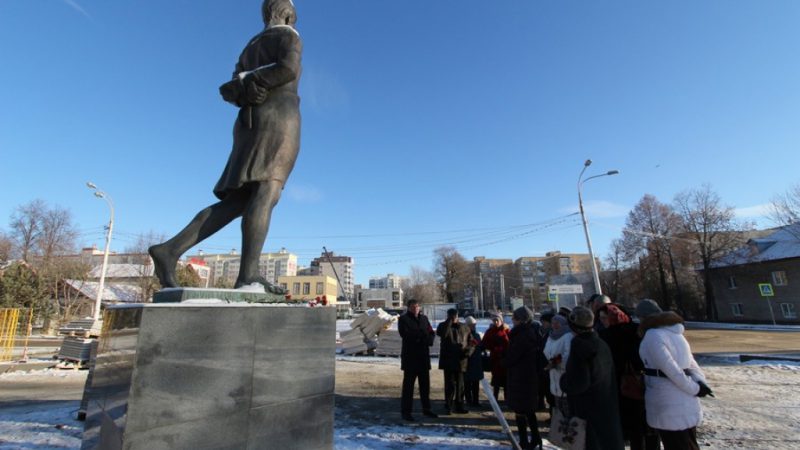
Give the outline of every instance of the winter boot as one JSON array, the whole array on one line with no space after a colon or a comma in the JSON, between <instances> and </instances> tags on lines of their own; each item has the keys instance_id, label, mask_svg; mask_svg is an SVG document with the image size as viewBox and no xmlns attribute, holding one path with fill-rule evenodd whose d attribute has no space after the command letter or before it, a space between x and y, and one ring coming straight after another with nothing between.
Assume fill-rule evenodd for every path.
<instances>
[{"instance_id":1,"label":"winter boot","mask_svg":"<svg viewBox=\"0 0 800 450\"><path fill-rule=\"evenodd\" d=\"M528 449L529 445L527 429L527 419L525 415L517 414L516 413L515 417L518 430L520 447L523 449Z\"/></svg>"}]
</instances>

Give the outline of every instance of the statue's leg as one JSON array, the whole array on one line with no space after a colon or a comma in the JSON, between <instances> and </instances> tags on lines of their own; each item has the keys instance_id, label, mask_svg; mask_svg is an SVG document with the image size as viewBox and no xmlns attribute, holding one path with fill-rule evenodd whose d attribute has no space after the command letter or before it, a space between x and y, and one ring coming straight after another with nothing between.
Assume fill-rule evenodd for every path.
<instances>
[{"instance_id":1,"label":"statue's leg","mask_svg":"<svg viewBox=\"0 0 800 450\"><path fill-rule=\"evenodd\" d=\"M248 202L248 190L233 191L224 199L200 211L184 229L171 239L161 244L155 245L149 248L149 253L154 262L154 272L163 287L179 287L175 272L177 262L181 255L198 243L215 233L236 218L241 216Z\"/></svg>"},{"instance_id":2,"label":"statue's leg","mask_svg":"<svg viewBox=\"0 0 800 450\"><path fill-rule=\"evenodd\" d=\"M242 215L242 254L240 270L235 286L237 288L256 282L263 284L266 290L277 293L284 292L270 283L259 274L259 261L269 228L272 211L280 197L283 186L283 182L276 180L259 183L253 187L248 203Z\"/></svg>"}]
</instances>

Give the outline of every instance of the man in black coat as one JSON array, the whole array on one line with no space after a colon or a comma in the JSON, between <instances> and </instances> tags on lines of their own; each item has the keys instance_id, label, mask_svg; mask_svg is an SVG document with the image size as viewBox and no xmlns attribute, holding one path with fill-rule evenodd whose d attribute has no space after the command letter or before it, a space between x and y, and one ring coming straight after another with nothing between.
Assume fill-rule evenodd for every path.
<instances>
[{"instance_id":1,"label":"man in black coat","mask_svg":"<svg viewBox=\"0 0 800 450\"><path fill-rule=\"evenodd\" d=\"M430 383L429 372L431 368L429 347L433 345L435 335L427 317L420 313L420 306L417 300L412 299L407 302L407 312L399 317L398 324L398 330L402 339L401 362L401 370L403 370L403 382L401 398L401 413L404 420L409 421L414 421L412 414L414 384L418 378L420 397L424 415L430 417L438 417L431 410L430 395Z\"/></svg>"},{"instance_id":2,"label":"man in black coat","mask_svg":"<svg viewBox=\"0 0 800 450\"><path fill-rule=\"evenodd\" d=\"M533 313L528 308L523 306L513 312L512 320L514 326L510 333L510 342L505 361L508 370L506 394L509 408L514 412L519 434L519 440L521 448L541 448L542 443L535 414L538 401L538 374L542 359L542 343L539 325L533 322ZM528 428L531 432L529 441Z\"/></svg>"},{"instance_id":3,"label":"man in black coat","mask_svg":"<svg viewBox=\"0 0 800 450\"><path fill-rule=\"evenodd\" d=\"M436 333L441 339L439 361L439 369L444 371L445 403L447 412L463 414L469 412L464 408L463 401L464 382L463 375L467 368L468 358L474 348L469 345L470 337L469 327L464 324L459 323L457 309L449 309L447 313L447 319L438 325Z\"/></svg>"}]
</instances>

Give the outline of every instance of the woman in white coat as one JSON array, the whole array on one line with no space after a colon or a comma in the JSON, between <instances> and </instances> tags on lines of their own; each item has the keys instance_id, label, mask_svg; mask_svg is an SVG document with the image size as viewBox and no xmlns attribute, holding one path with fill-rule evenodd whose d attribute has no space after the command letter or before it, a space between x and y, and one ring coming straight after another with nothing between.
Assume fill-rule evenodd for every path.
<instances>
[{"instance_id":1,"label":"woman in white coat","mask_svg":"<svg viewBox=\"0 0 800 450\"><path fill-rule=\"evenodd\" d=\"M702 421L702 409L698 398L713 394L706 384L704 375L694 359L689 345L683 334L684 330L683 319L672 311L663 312L656 302L645 298L636 306L636 314L640 320L639 333L644 336L638 351L645 367L645 406L648 425L658 431L665 450L699 449L696 439L696 428Z\"/></svg>"},{"instance_id":2,"label":"woman in white coat","mask_svg":"<svg viewBox=\"0 0 800 450\"><path fill-rule=\"evenodd\" d=\"M574 335L569 328L566 318L560 315L556 315L552 317L551 325L551 329L543 351L548 361L547 369L549 373L550 383L550 391L554 396L557 405L562 394L560 386L560 380L565 371L570 349L571 342Z\"/></svg>"}]
</instances>

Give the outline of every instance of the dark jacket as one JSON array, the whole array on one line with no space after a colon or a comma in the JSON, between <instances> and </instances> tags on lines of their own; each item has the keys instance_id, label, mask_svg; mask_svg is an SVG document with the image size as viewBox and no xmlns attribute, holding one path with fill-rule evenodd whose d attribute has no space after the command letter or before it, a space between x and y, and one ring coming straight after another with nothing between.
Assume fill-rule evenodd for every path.
<instances>
[{"instance_id":1,"label":"dark jacket","mask_svg":"<svg viewBox=\"0 0 800 450\"><path fill-rule=\"evenodd\" d=\"M624 443L619 416L616 377L611 352L607 344L600 339L595 331L579 333L573 338L565 372L560 381L561 388L567 395L572 414L587 420L587 450L624 450Z\"/></svg>"},{"instance_id":2,"label":"dark jacket","mask_svg":"<svg viewBox=\"0 0 800 450\"><path fill-rule=\"evenodd\" d=\"M469 346L470 334L469 328L466 324L460 323L452 323L449 319L440 323L437 327L436 334L441 338L440 342L439 369L465 372L467 368L467 358L471 354L474 347Z\"/></svg>"},{"instance_id":3,"label":"dark jacket","mask_svg":"<svg viewBox=\"0 0 800 450\"><path fill-rule=\"evenodd\" d=\"M542 346L541 339L537 329L530 323L522 323L515 326L510 333L510 342L505 361L507 369L507 382L506 393L510 409L517 413L527 413L535 411L538 400L538 369L540 365Z\"/></svg>"},{"instance_id":4,"label":"dark jacket","mask_svg":"<svg viewBox=\"0 0 800 450\"><path fill-rule=\"evenodd\" d=\"M433 345L433 341L435 336L433 330L427 317L421 313L416 317L406 313L401 315L398 321L398 330L402 339L401 360L401 369L411 371L431 370L429 347Z\"/></svg>"},{"instance_id":5,"label":"dark jacket","mask_svg":"<svg viewBox=\"0 0 800 450\"><path fill-rule=\"evenodd\" d=\"M482 363L482 359L483 349L481 345L481 338L477 331L470 330L470 344L474 347L472 354L469 356L467 364L467 370L465 374L465 381L478 381L484 378Z\"/></svg>"},{"instance_id":6,"label":"dark jacket","mask_svg":"<svg viewBox=\"0 0 800 450\"><path fill-rule=\"evenodd\" d=\"M613 325L603 330L599 334L611 351L615 369L616 385L620 386L621 378L629 364L637 372L642 370L644 366L639 356L639 345L642 339L637 335L638 327L636 323L629 322ZM635 400L618 395L622 429L626 434L633 430L644 430L646 425L644 400Z\"/></svg>"}]
</instances>

